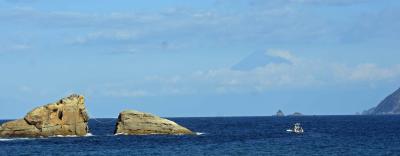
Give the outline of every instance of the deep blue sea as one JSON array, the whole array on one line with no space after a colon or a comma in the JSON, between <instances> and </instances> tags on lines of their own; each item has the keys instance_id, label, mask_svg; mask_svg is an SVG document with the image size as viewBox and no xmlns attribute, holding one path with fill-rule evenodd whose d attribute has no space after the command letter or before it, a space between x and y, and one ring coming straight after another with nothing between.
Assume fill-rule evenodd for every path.
<instances>
[{"instance_id":1,"label":"deep blue sea","mask_svg":"<svg viewBox=\"0 0 400 156\"><path fill-rule=\"evenodd\" d=\"M113 136L115 119L97 119L101 122L91 119L89 123L90 129L93 136L81 137L64 137L28 139L0 139L0 155L80 155L182 155L186 156L197 155L318 155L350 155L354 156L363 155L400 155L400 116L303 116L299 117L222 117L168 118L201 134L197 135L175 135L171 136L161 135L135 136ZM286 132L287 129L297 122L301 123L306 133L300 135ZM1 123L6 121L0 119Z\"/></svg>"}]
</instances>

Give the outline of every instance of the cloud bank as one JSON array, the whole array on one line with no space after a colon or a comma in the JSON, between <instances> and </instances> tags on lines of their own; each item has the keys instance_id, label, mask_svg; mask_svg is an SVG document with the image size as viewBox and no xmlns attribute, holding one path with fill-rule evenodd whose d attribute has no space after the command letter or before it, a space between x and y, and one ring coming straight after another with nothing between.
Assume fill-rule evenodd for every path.
<instances>
[{"instance_id":1,"label":"cloud bank","mask_svg":"<svg viewBox=\"0 0 400 156\"><path fill-rule=\"evenodd\" d=\"M356 65L349 65L342 63L308 59L299 57L286 50L269 50L264 53L265 57L276 57L286 60L286 62L271 62L249 70L238 70L228 67L195 72L184 75L158 75L149 77L143 81L139 82L128 82L112 83L106 88L97 88L100 90L106 90L106 95L127 97L164 96L184 95L193 94L225 94L248 93L261 93L270 90L279 90L302 89L324 87L335 85L342 85L361 84L370 85L399 80L400 76L400 64L387 67L382 67L376 64L370 63L364 63ZM121 87L126 90L119 90ZM109 90L118 90L114 92Z\"/></svg>"}]
</instances>

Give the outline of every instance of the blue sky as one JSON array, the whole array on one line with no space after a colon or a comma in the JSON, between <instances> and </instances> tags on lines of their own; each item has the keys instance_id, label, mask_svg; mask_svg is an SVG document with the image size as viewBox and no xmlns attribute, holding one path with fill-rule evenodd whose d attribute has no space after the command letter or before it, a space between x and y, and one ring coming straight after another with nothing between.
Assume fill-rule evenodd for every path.
<instances>
[{"instance_id":1,"label":"blue sky","mask_svg":"<svg viewBox=\"0 0 400 156\"><path fill-rule=\"evenodd\" d=\"M400 2L396 0L377 1L373 0L210 0L197 1L177 0L153 1L149 2L125 0L112 1L102 0L89 0L80 2L41 0L1 0L0 5L0 99L0 118L19 118L33 108L56 100L72 93L84 94L91 117L117 117L118 113L124 109L135 109L153 113L163 116L230 116L273 115L279 108L288 114L297 111L306 114L353 114L374 106L387 95L400 86L400 51Z\"/></svg>"}]
</instances>

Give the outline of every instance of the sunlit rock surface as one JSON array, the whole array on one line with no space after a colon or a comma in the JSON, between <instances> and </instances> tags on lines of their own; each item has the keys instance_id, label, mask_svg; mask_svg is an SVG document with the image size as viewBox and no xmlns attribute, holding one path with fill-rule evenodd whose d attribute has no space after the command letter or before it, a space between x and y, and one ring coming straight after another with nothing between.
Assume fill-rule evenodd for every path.
<instances>
[{"instance_id":1,"label":"sunlit rock surface","mask_svg":"<svg viewBox=\"0 0 400 156\"><path fill-rule=\"evenodd\" d=\"M181 126L174 122L154 115L133 110L127 110L119 113L118 121L116 125L115 134L120 135L120 134L127 135L138 135L159 134L193 134L193 132L186 128Z\"/></svg>"},{"instance_id":2,"label":"sunlit rock surface","mask_svg":"<svg viewBox=\"0 0 400 156\"><path fill-rule=\"evenodd\" d=\"M45 137L59 135L64 135L62 136L70 135L85 136L88 132L88 120L89 118L85 106L84 101L84 97L79 95L72 95L56 102L52 103L36 108L31 111L22 119L7 122L1 125L0 130L0 137Z\"/></svg>"}]
</instances>

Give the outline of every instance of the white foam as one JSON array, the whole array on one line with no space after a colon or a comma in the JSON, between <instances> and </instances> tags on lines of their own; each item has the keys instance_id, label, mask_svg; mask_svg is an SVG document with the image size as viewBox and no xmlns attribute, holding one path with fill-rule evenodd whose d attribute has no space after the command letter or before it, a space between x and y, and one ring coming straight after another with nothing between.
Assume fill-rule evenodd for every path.
<instances>
[{"instance_id":1,"label":"white foam","mask_svg":"<svg viewBox=\"0 0 400 156\"><path fill-rule=\"evenodd\" d=\"M52 136L48 136L51 137L61 137L59 138L64 137L79 137L76 135L56 135Z\"/></svg>"},{"instance_id":2,"label":"white foam","mask_svg":"<svg viewBox=\"0 0 400 156\"><path fill-rule=\"evenodd\" d=\"M118 135L129 135L126 133L118 133L114 134L115 136Z\"/></svg>"},{"instance_id":3,"label":"white foam","mask_svg":"<svg viewBox=\"0 0 400 156\"><path fill-rule=\"evenodd\" d=\"M0 141L11 141L22 140L26 140L33 139L35 138L0 138Z\"/></svg>"},{"instance_id":4,"label":"white foam","mask_svg":"<svg viewBox=\"0 0 400 156\"><path fill-rule=\"evenodd\" d=\"M148 134L134 134L137 136L141 136L154 135L163 135L163 133L150 133ZM128 133L118 133L114 134L115 136L120 135L131 135Z\"/></svg>"},{"instance_id":5,"label":"white foam","mask_svg":"<svg viewBox=\"0 0 400 156\"><path fill-rule=\"evenodd\" d=\"M48 136L51 137L61 137L59 138L66 137L80 137L82 136L72 135L55 135L53 136ZM88 133L82 137L86 137L95 136L93 134L89 133Z\"/></svg>"},{"instance_id":6,"label":"white foam","mask_svg":"<svg viewBox=\"0 0 400 156\"><path fill-rule=\"evenodd\" d=\"M136 134L134 135L139 136L154 135L166 135L168 134L160 133L151 133L147 134ZM114 136L121 135L130 135L127 133L118 133L114 134ZM196 132L195 135L204 135L205 133ZM182 136L187 134L172 134L175 135Z\"/></svg>"},{"instance_id":7,"label":"white foam","mask_svg":"<svg viewBox=\"0 0 400 156\"><path fill-rule=\"evenodd\" d=\"M46 139L46 137L41 136L37 138L0 138L0 141L9 141L24 140L42 139ZM48 136L51 138L59 138L57 137L61 138L76 137L80 137L82 136L72 135L56 135L52 136ZM93 134L89 133L88 133L84 136L82 137L90 137L94 136Z\"/></svg>"}]
</instances>

